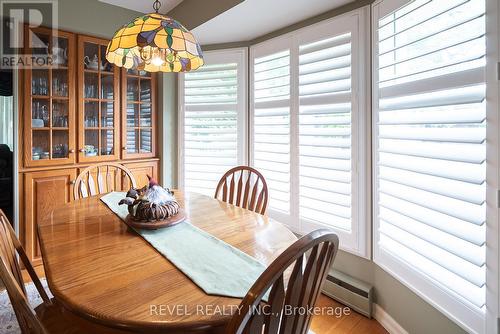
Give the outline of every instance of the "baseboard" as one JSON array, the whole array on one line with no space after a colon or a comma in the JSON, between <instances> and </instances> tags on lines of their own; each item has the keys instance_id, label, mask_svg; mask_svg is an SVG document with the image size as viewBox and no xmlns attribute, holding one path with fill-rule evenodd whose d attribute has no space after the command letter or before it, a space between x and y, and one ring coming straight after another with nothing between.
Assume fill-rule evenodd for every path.
<instances>
[{"instance_id":1,"label":"baseboard","mask_svg":"<svg viewBox=\"0 0 500 334\"><path fill-rule=\"evenodd\" d=\"M398 323L382 308L377 304L375 302L373 305L373 317L391 334L408 334L408 332Z\"/></svg>"}]
</instances>

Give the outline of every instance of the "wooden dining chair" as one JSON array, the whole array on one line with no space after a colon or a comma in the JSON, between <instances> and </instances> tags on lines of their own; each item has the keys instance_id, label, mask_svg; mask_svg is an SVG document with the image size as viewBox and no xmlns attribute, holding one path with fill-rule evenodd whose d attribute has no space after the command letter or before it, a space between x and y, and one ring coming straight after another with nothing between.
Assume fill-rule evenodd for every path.
<instances>
[{"instance_id":1,"label":"wooden dining chair","mask_svg":"<svg viewBox=\"0 0 500 334\"><path fill-rule=\"evenodd\" d=\"M0 279L4 283L22 334L87 334L91 333L96 334L125 334L125 332L95 324L77 316L65 309L55 301L49 298L17 237L10 223L2 210L0 210ZM22 262L43 302L33 310L30 305L27 296L26 289L24 284L19 260Z\"/></svg>"},{"instance_id":2,"label":"wooden dining chair","mask_svg":"<svg viewBox=\"0 0 500 334\"><path fill-rule=\"evenodd\" d=\"M238 166L227 171L218 183L215 193L215 198L223 201L264 215L267 208L268 198L268 189L267 184L262 174L254 168L247 166Z\"/></svg>"},{"instance_id":3,"label":"wooden dining chair","mask_svg":"<svg viewBox=\"0 0 500 334\"><path fill-rule=\"evenodd\" d=\"M29 306L20 266L17 255L24 265L38 292L44 303L50 303L50 300L40 281L27 257L25 252L17 238L10 223L2 210L0 210L0 277L6 288L13 308L19 323L22 333L47 333L38 320L35 313Z\"/></svg>"},{"instance_id":4,"label":"wooden dining chair","mask_svg":"<svg viewBox=\"0 0 500 334\"><path fill-rule=\"evenodd\" d=\"M280 255L264 272L253 285L239 306L238 310L226 328L226 334L240 334L244 333L255 334L306 334L310 325L311 317L310 312L301 312L315 305L325 278L338 250L339 241L337 236L325 229L314 231L298 240ZM291 269L291 273L285 288L286 275L284 273ZM263 301L264 297L270 289L267 301Z\"/></svg>"},{"instance_id":5,"label":"wooden dining chair","mask_svg":"<svg viewBox=\"0 0 500 334\"><path fill-rule=\"evenodd\" d=\"M123 183L120 176L122 176L128 179L128 184L135 188L137 187L135 179L131 171L126 167L117 163L106 162L95 164L86 168L80 173L75 181L73 192L75 200L88 197L111 192L117 190L122 190Z\"/></svg>"}]
</instances>

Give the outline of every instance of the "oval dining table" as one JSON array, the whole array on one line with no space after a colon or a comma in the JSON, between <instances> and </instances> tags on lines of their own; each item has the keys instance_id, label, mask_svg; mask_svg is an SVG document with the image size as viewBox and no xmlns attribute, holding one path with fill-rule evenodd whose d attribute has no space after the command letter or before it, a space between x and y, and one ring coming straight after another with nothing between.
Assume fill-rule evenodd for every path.
<instances>
[{"instance_id":1,"label":"oval dining table","mask_svg":"<svg viewBox=\"0 0 500 334\"><path fill-rule=\"evenodd\" d=\"M38 226L38 235L48 285L56 301L75 314L102 325L142 333L220 333L241 301L239 298L231 298L207 294L135 232L131 229L100 200L100 195L72 202L51 212ZM296 240L295 235L283 225L263 215L237 207L201 194L175 192L176 198L185 211L188 222L248 254L267 266L290 245Z\"/></svg>"}]
</instances>

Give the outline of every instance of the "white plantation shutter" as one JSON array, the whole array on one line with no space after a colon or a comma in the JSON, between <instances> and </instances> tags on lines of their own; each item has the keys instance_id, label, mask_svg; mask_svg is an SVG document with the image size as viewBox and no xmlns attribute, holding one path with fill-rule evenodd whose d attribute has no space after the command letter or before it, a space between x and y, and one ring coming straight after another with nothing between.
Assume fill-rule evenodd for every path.
<instances>
[{"instance_id":1,"label":"white plantation shutter","mask_svg":"<svg viewBox=\"0 0 500 334\"><path fill-rule=\"evenodd\" d=\"M270 199L268 215L290 226L296 232L303 234L319 228L329 228L339 234L340 248L363 256L367 255L364 214L367 194L365 180L367 169L363 156L366 136L365 103L365 86L361 85L367 60L363 49L366 38L362 24L368 18L367 7L343 15L251 47L252 80L251 121L252 127L251 150L251 162L264 176L268 182Z\"/></svg>"},{"instance_id":2,"label":"white plantation shutter","mask_svg":"<svg viewBox=\"0 0 500 334\"><path fill-rule=\"evenodd\" d=\"M201 69L183 74L180 83L180 96L182 108L180 118L181 144L180 175L181 186L187 191L191 191L213 196L218 182L224 173L232 167L245 163L245 95L245 51L208 52L204 55L206 64Z\"/></svg>"},{"instance_id":3,"label":"white plantation shutter","mask_svg":"<svg viewBox=\"0 0 500 334\"><path fill-rule=\"evenodd\" d=\"M351 210L351 83L351 32L299 46L299 191L300 217L350 232L352 219Z\"/></svg>"},{"instance_id":4,"label":"white plantation shutter","mask_svg":"<svg viewBox=\"0 0 500 334\"><path fill-rule=\"evenodd\" d=\"M289 214L290 210L290 90L290 50L285 50L261 57L255 58L253 62L253 164L264 176L268 185L270 198L269 209Z\"/></svg>"},{"instance_id":5,"label":"white plantation shutter","mask_svg":"<svg viewBox=\"0 0 500 334\"><path fill-rule=\"evenodd\" d=\"M485 78L485 0L455 0L439 1L417 0L388 13L378 13L379 20L374 28L376 45L374 77L376 82L375 103L376 109L376 172L375 217L379 250L376 260L399 275L405 271L395 263L405 263L410 272L417 272L418 276L408 275L407 281L412 281L415 288L439 307L443 308L468 330L480 332L485 307L486 197L486 123ZM423 279L430 280L434 287L444 292L445 297L419 286Z\"/></svg>"}]
</instances>

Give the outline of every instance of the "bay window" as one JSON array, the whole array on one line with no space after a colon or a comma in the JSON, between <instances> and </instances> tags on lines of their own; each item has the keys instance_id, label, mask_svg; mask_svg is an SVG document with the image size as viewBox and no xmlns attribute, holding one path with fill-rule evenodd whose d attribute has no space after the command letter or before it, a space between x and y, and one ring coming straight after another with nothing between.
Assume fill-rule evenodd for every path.
<instances>
[{"instance_id":1,"label":"bay window","mask_svg":"<svg viewBox=\"0 0 500 334\"><path fill-rule=\"evenodd\" d=\"M374 127L374 243L375 261L471 332L481 332L484 325L486 286L486 116L485 81L485 0L461 0L439 1L416 0L412 1L380 1L374 5L373 37L374 45Z\"/></svg>"},{"instance_id":2,"label":"bay window","mask_svg":"<svg viewBox=\"0 0 500 334\"><path fill-rule=\"evenodd\" d=\"M250 97L251 127L250 155L252 164L264 174L270 190L269 215L287 223L295 232L304 233L322 227L331 228L340 235L341 248L363 256L367 256L366 237L366 175L365 142L368 135L365 97L366 53L363 44L367 42L365 31L366 9L361 9L318 24L254 46L250 47L251 81Z\"/></svg>"},{"instance_id":3,"label":"bay window","mask_svg":"<svg viewBox=\"0 0 500 334\"><path fill-rule=\"evenodd\" d=\"M267 181L270 198L266 213L302 235L318 228L330 228L339 235L341 249L370 258L371 229L373 224L373 258L376 263L469 332L484 333L488 299L497 304L497 264L486 266L487 261L498 262L497 237L486 230L496 232L496 209L486 202L496 195L498 172L496 167L497 129L490 123L498 118L487 106L495 104L496 92L486 72L486 0L377 0L371 7L371 29L368 25L370 8L365 7L249 47L248 91L246 87L246 50L226 50L206 53L206 66L199 71L181 75L179 100L180 186L188 190L213 195L217 182L226 170L238 164L249 164L258 169ZM486 289L487 276L496 283ZM371 76L368 56L372 48ZM496 44L489 42L493 54ZM371 30L371 45L367 34Z\"/></svg>"}]
</instances>

